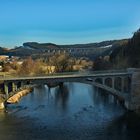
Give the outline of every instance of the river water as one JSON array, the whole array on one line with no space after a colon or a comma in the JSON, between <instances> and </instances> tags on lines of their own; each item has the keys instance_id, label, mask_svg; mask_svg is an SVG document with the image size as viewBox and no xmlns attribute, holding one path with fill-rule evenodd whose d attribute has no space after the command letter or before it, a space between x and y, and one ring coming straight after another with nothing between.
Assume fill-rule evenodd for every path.
<instances>
[{"instance_id":1,"label":"river water","mask_svg":"<svg viewBox=\"0 0 140 140\"><path fill-rule=\"evenodd\" d=\"M131 140L140 139L140 115L132 112L127 112L119 102L112 96L108 94L104 91L102 91L90 85L83 84L77 83L65 83L63 87L61 88L56 87L49 90L46 85L34 88L33 92L22 98L22 100L17 104L7 106L7 111L0 111L0 140Z\"/></svg>"}]
</instances>

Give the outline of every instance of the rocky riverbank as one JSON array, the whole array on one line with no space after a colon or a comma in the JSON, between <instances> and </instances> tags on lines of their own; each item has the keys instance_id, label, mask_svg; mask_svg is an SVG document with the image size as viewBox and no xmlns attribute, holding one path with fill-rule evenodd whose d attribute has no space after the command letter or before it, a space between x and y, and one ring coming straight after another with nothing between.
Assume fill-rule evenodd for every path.
<instances>
[{"instance_id":1,"label":"rocky riverbank","mask_svg":"<svg viewBox=\"0 0 140 140\"><path fill-rule=\"evenodd\" d=\"M4 109L5 107L5 102L6 96L4 94L0 94L0 110Z\"/></svg>"},{"instance_id":2,"label":"rocky riverbank","mask_svg":"<svg viewBox=\"0 0 140 140\"><path fill-rule=\"evenodd\" d=\"M34 88L27 88L25 89L24 89L18 92L7 100L7 103L13 104L19 102L20 99L24 96L25 96L30 93L33 89Z\"/></svg>"}]
</instances>

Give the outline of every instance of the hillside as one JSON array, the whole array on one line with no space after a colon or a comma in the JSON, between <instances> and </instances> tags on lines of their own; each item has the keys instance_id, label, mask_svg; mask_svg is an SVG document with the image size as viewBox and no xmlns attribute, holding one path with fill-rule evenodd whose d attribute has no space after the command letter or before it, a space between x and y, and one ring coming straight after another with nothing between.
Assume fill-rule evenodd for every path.
<instances>
[{"instance_id":1,"label":"hillside","mask_svg":"<svg viewBox=\"0 0 140 140\"><path fill-rule=\"evenodd\" d=\"M90 48L101 47L106 46L113 45L121 41L124 41L122 40L112 40L108 41L104 41L96 43L81 44L64 45L58 45L51 43L44 43L30 42L23 43L23 47L29 47L33 49L50 49L65 48Z\"/></svg>"},{"instance_id":2,"label":"hillside","mask_svg":"<svg viewBox=\"0 0 140 140\"><path fill-rule=\"evenodd\" d=\"M25 48L36 49L42 49L40 50L49 49L55 49L59 48L59 46L55 44L51 43L44 43L30 42L25 42L27 43L23 43L23 47Z\"/></svg>"},{"instance_id":3,"label":"hillside","mask_svg":"<svg viewBox=\"0 0 140 140\"><path fill-rule=\"evenodd\" d=\"M7 53L8 51L8 49L1 47L0 48L0 55L3 55Z\"/></svg>"},{"instance_id":4,"label":"hillside","mask_svg":"<svg viewBox=\"0 0 140 140\"><path fill-rule=\"evenodd\" d=\"M112 64L113 64L119 68L135 67L140 67L140 28L139 30L135 32L132 38L127 41L129 42L126 42L120 45L121 46L115 49L114 50L111 55L110 54Z\"/></svg>"},{"instance_id":5,"label":"hillside","mask_svg":"<svg viewBox=\"0 0 140 140\"><path fill-rule=\"evenodd\" d=\"M12 56L27 56L35 54L40 54L44 53L47 49L54 49L73 48L100 48L102 49L109 46L112 46L110 50L108 48L108 51L104 52L104 54L102 55L110 54L110 51L113 51L111 50L115 48L120 46L118 45L122 42L127 41L127 38L126 40L122 39L124 40L117 40L105 41L97 43L80 44L68 45L59 45L51 43L45 43L29 42L23 43L23 45L19 47L16 47L16 48L5 51L5 49L4 48L0 48L0 54L4 54Z\"/></svg>"}]
</instances>

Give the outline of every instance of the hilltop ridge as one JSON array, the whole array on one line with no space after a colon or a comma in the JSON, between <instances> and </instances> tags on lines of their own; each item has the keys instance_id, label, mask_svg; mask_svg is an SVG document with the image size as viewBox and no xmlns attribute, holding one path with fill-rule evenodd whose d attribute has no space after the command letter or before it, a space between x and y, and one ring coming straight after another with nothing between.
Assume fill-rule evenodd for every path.
<instances>
[{"instance_id":1,"label":"hilltop ridge","mask_svg":"<svg viewBox=\"0 0 140 140\"><path fill-rule=\"evenodd\" d=\"M30 42L26 42L22 44L24 45L17 47L7 50L5 50L5 48L0 47L0 52L1 56L3 54L13 56L28 56L34 54L41 53L46 50L49 49L55 49L72 48L83 48L87 49L92 48L97 48L112 46L112 48L119 46L119 45L121 42L125 42L129 39L124 39L120 40L113 40L105 41L94 43L80 44L64 45L59 45L52 43L46 43Z\"/></svg>"}]
</instances>

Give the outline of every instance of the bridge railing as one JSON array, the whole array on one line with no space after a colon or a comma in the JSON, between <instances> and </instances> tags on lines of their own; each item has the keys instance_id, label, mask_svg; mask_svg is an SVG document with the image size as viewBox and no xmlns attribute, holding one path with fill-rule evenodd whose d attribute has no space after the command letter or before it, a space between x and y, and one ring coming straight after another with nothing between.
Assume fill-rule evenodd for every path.
<instances>
[{"instance_id":1,"label":"bridge railing","mask_svg":"<svg viewBox=\"0 0 140 140\"><path fill-rule=\"evenodd\" d=\"M9 78L14 78L27 77L43 77L50 76L48 77L52 76L56 76L67 75L76 75L81 74L84 72L80 72L76 71L78 72L66 72L56 73L44 74L30 75L16 75L4 74L0 74L0 80L3 80Z\"/></svg>"},{"instance_id":2,"label":"bridge railing","mask_svg":"<svg viewBox=\"0 0 140 140\"><path fill-rule=\"evenodd\" d=\"M127 70L126 69L123 69L119 70L104 70L94 71L90 71L89 74L95 74L108 73L127 73Z\"/></svg>"},{"instance_id":3,"label":"bridge railing","mask_svg":"<svg viewBox=\"0 0 140 140\"><path fill-rule=\"evenodd\" d=\"M59 76L74 75L84 75L88 76L89 75L100 74L115 73L127 73L127 70L104 70L100 71L81 71L71 72L67 72L55 73L45 74L31 75L11 75L7 74L3 75L0 75L0 80L8 79L9 77L9 79L12 78L28 77L43 77L50 76L48 77L55 76Z\"/></svg>"},{"instance_id":4,"label":"bridge railing","mask_svg":"<svg viewBox=\"0 0 140 140\"><path fill-rule=\"evenodd\" d=\"M12 75L8 72L0 72L0 79L4 77L11 77Z\"/></svg>"}]
</instances>

